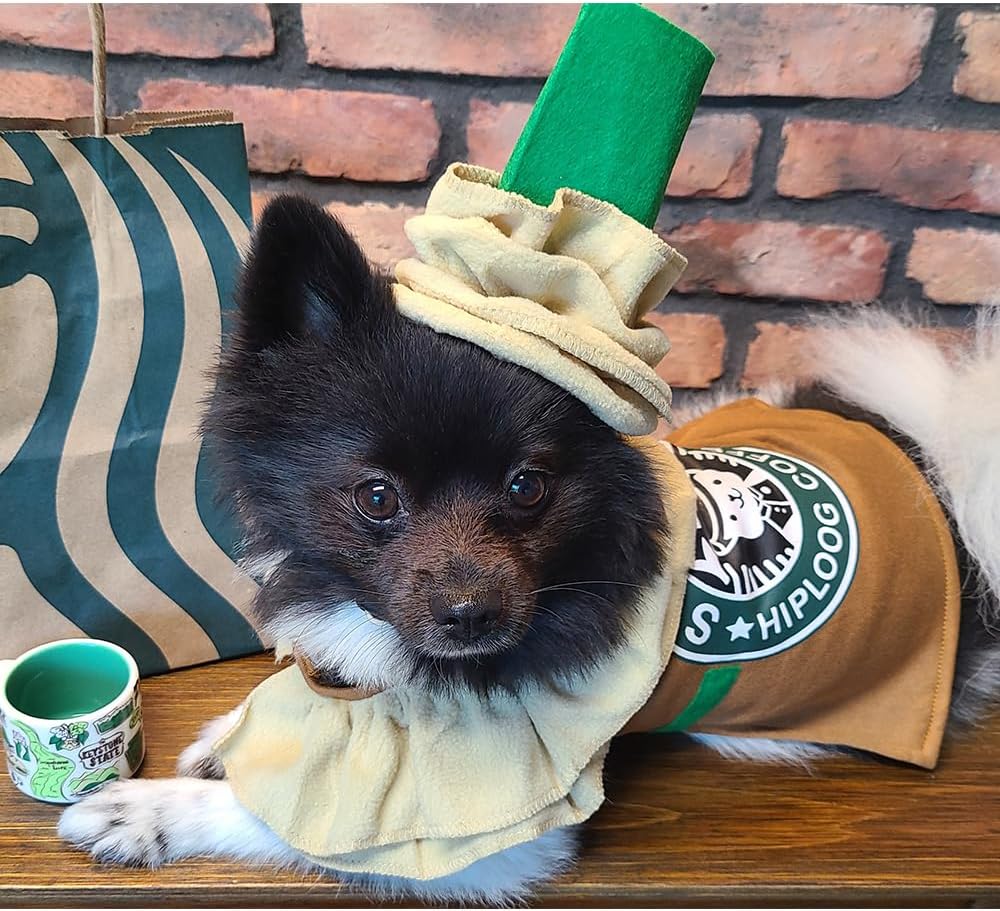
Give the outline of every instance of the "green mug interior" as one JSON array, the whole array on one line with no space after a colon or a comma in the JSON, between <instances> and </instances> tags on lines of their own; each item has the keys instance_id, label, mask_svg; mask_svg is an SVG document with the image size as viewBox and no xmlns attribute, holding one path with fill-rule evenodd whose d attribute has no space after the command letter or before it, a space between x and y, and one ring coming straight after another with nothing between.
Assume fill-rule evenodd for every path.
<instances>
[{"instance_id":1,"label":"green mug interior","mask_svg":"<svg viewBox=\"0 0 1000 911\"><path fill-rule=\"evenodd\" d=\"M92 713L114 701L127 687L130 676L130 666L118 652L98 642L67 642L53 644L18 664L8 677L5 690L7 701L20 712L41 719L69 719Z\"/></svg>"}]
</instances>

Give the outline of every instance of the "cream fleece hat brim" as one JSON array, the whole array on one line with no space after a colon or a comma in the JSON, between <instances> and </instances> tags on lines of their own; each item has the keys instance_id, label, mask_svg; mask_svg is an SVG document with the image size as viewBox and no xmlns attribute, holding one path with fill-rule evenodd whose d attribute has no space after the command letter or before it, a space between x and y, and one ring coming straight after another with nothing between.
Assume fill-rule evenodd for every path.
<instances>
[{"instance_id":1,"label":"cream fleece hat brim","mask_svg":"<svg viewBox=\"0 0 1000 911\"><path fill-rule=\"evenodd\" d=\"M654 369L669 349L669 341L660 329L642 318L662 300L685 268L686 260L649 229L611 205L571 189L558 190L551 205L542 207L519 195L498 188L499 173L465 164L452 164L433 189L424 214L410 219L404 227L418 257L401 261L396 268L395 300L400 313L437 331L470 341L496 355L533 371L570 392L613 428L631 436L654 431L659 414L670 419L671 390Z\"/></svg>"}]
</instances>

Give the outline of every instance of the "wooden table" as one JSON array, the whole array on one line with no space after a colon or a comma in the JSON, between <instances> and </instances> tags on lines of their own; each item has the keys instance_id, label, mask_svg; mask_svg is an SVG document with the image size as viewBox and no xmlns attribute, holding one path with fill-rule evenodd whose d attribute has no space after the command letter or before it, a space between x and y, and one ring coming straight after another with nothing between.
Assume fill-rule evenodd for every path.
<instances>
[{"instance_id":1,"label":"wooden table","mask_svg":"<svg viewBox=\"0 0 1000 911\"><path fill-rule=\"evenodd\" d=\"M631 736L615 744L608 765L608 802L588 825L581 864L538 895L538 905L891 905L994 906L1000 899L1000 723L992 723L963 741L948 744L937 773L929 773L888 762L843 758L819 764L812 772L723 761L681 737ZM0 905L259 906L365 905L364 898L332 881L265 869L250 870L223 861L187 861L156 871L103 867L58 842L54 829L59 809L29 800L6 782L0 784ZM169 776L179 750L193 739L202 721L228 709L275 668L267 658L258 657L203 667L143 681L148 753L143 775Z\"/></svg>"}]
</instances>

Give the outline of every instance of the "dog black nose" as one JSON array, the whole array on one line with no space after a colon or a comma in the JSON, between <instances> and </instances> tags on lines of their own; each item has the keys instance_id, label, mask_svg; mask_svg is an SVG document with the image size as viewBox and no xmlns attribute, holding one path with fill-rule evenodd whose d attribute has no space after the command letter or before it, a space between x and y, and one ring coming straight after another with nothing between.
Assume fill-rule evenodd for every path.
<instances>
[{"instance_id":1,"label":"dog black nose","mask_svg":"<svg viewBox=\"0 0 1000 911\"><path fill-rule=\"evenodd\" d=\"M440 595L432 597L430 604L431 613L437 623L442 626L450 637L462 641L469 642L488 632L493 628L501 613L501 601L499 592L491 591L485 595L454 602Z\"/></svg>"}]
</instances>

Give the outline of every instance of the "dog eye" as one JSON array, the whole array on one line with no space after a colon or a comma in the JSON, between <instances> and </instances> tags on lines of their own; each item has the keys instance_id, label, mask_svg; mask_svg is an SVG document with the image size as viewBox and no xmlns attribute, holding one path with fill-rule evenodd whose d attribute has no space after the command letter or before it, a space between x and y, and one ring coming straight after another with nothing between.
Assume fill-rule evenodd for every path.
<instances>
[{"instance_id":1,"label":"dog eye","mask_svg":"<svg viewBox=\"0 0 1000 911\"><path fill-rule=\"evenodd\" d=\"M398 513L400 505L398 494L395 489L384 480L377 479L360 484L354 491L354 502L359 511L367 518L377 521L386 521L392 518Z\"/></svg>"},{"instance_id":2,"label":"dog eye","mask_svg":"<svg viewBox=\"0 0 1000 911\"><path fill-rule=\"evenodd\" d=\"M541 472L535 471L524 471L515 476L509 485L509 497L512 503L521 508L528 509L539 506L545 497L547 490L545 478Z\"/></svg>"}]
</instances>

